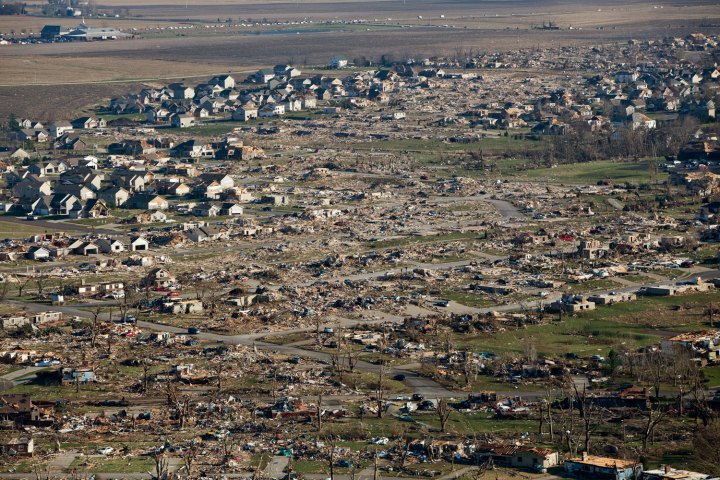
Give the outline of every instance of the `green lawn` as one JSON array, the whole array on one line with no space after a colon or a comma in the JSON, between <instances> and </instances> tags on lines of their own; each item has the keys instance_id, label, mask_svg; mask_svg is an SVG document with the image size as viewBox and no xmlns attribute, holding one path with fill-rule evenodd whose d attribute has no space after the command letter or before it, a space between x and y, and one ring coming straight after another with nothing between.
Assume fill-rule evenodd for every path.
<instances>
[{"instance_id":1,"label":"green lawn","mask_svg":"<svg viewBox=\"0 0 720 480\"><path fill-rule=\"evenodd\" d=\"M511 136L505 136L484 138L470 143L450 143L439 140L419 140L413 139L391 140L380 140L364 143L360 142L352 145L356 150L371 149L378 151L415 151L424 153L431 152L470 152L481 151L485 153L496 152L516 152L542 149L546 142L542 140L516 139ZM467 134L481 133L469 130Z\"/></svg>"},{"instance_id":2,"label":"green lawn","mask_svg":"<svg viewBox=\"0 0 720 480\"><path fill-rule=\"evenodd\" d=\"M49 229L44 227L34 226L30 220L26 223L18 223L8 222L0 220L0 239L11 238L15 239L28 237L32 235L46 233ZM57 230L66 230L62 225L58 225Z\"/></svg>"},{"instance_id":3,"label":"green lawn","mask_svg":"<svg viewBox=\"0 0 720 480\"><path fill-rule=\"evenodd\" d=\"M452 233L435 235L406 237L394 239L371 242L367 244L368 248L378 249L387 248L394 248L410 244L435 243L451 242L452 241L478 239L479 237L477 232L454 232Z\"/></svg>"},{"instance_id":4,"label":"green lawn","mask_svg":"<svg viewBox=\"0 0 720 480\"><path fill-rule=\"evenodd\" d=\"M637 183L648 182L662 182L668 175L664 173L658 173L651 179L647 161L634 162L618 162L606 160L558 166L554 168L544 168L532 169L522 172L522 176L532 179L541 179L558 182L571 183L593 184L600 180L608 180L616 183L627 182Z\"/></svg>"},{"instance_id":5,"label":"green lawn","mask_svg":"<svg viewBox=\"0 0 720 480\"><path fill-rule=\"evenodd\" d=\"M512 329L492 334L456 335L455 339L459 348L470 348L478 352L484 351L498 354L523 352L527 338L533 338L539 354L551 356L571 352L584 356L607 353L611 348L617 349L622 347L633 349L659 342L662 335L669 331L678 332L705 329L704 305L716 299L716 291L703 294L694 294L671 297L642 297L636 301L608 306L599 306L596 310L582 313L575 316L563 315L563 321L541 325L530 325L520 331ZM678 305L687 305L692 309L686 309L680 314L673 308Z\"/></svg>"}]
</instances>

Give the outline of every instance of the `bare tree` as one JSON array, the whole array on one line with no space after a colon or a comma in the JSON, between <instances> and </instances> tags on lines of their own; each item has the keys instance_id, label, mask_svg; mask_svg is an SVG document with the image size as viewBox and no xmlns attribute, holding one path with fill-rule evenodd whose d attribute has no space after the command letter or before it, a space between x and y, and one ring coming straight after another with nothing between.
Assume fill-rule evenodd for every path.
<instances>
[{"instance_id":1,"label":"bare tree","mask_svg":"<svg viewBox=\"0 0 720 480\"><path fill-rule=\"evenodd\" d=\"M9 293L10 289L10 283L7 279L2 282L0 282L0 302L1 302L5 301Z\"/></svg>"},{"instance_id":2,"label":"bare tree","mask_svg":"<svg viewBox=\"0 0 720 480\"><path fill-rule=\"evenodd\" d=\"M148 391L149 377L150 368L151 364L149 359L145 358L142 361L143 378L142 385L142 390L144 394ZM172 384L168 381L168 385Z\"/></svg>"},{"instance_id":3,"label":"bare tree","mask_svg":"<svg viewBox=\"0 0 720 480\"><path fill-rule=\"evenodd\" d=\"M641 381L650 385L653 389L655 398L659 398L662 384L668 379L668 356L659 351L653 351L645 354L641 357L636 373Z\"/></svg>"},{"instance_id":4,"label":"bare tree","mask_svg":"<svg viewBox=\"0 0 720 480\"><path fill-rule=\"evenodd\" d=\"M716 421L697 431L693 440L693 454L696 464L700 467L702 467L704 472L711 474L720 475L720 444L717 439L720 438L720 422Z\"/></svg>"},{"instance_id":5,"label":"bare tree","mask_svg":"<svg viewBox=\"0 0 720 480\"><path fill-rule=\"evenodd\" d=\"M165 480L169 478L169 461L165 456L164 452L155 452L151 455L154 462L155 467L155 471L153 477L152 475L153 480Z\"/></svg>"},{"instance_id":6,"label":"bare tree","mask_svg":"<svg viewBox=\"0 0 720 480\"><path fill-rule=\"evenodd\" d=\"M125 321L131 309L135 304L137 300L137 285L131 284L126 284L124 290L124 294L121 301L118 305L120 316L121 321Z\"/></svg>"},{"instance_id":7,"label":"bare tree","mask_svg":"<svg viewBox=\"0 0 720 480\"><path fill-rule=\"evenodd\" d=\"M657 426L665 419L668 414L668 409L662 408L657 400L652 400L649 402L648 409L643 414L645 415L646 419L645 425L643 431L642 450L647 451L648 441L653 438L652 442L654 445L654 433Z\"/></svg>"},{"instance_id":8,"label":"bare tree","mask_svg":"<svg viewBox=\"0 0 720 480\"><path fill-rule=\"evenodd\" d=\"M378 372L378 376L375 391L375 395L377 406L377 418L383 418L384 412L384 408L386 389L386 381L387 371L386 373L387 368L385 364L384 359L381 358L381 362L379 366Z\"/></svg>"},{"instance_id":9,"label":"bare tree","mask_svg":"<svg viewBox=\"0 0 720 480\"><path fill-rule=\"evenodd\" d=\"M317 417L317 432L321 431L322 425L322 413L323 415L322 407L322 403L323 397L321 391L319 394L318 392L317 403L316 411Z\"/></svg>"},{"instance_id":10,"label":"bare tree","mask_svg":"<svg viewBox=\"0 0 720 480\"><path fill-rule=\"evenodd\" d=\"M220 394L222 390L224 376L226 369L224 361L220 360L215 366L215 370L216 382L217 393Z\"/></svg>"},{"instance_id":11,"label":"bare tree","mask_svg":"<svg viewBox=\"0 0 720 480\"><path fill-rule=\"evenodd\" d=\"M222 441L223 459L223 463L228 463L232 455L236 445L230 434L223 436Z\"/></svg>"},{"instance_id":12,"label":"bare tree","mask_svg":"<svg viewBox=\"0 0 720 480\"><path fill-rule=\"evenodd\" d=\"M221 288L219 284L214 281L210 281L207 285L207 293L204 298L206 298L204 302L207 306L210 314L213 315L217 309L219 303L223 293Z\"/></svg>"},{"instance_id":13,"label":"bare tree","mask_svg":"<svg viewBox=\"0 0 720 480\"><path fill-rule=\"evenodd\" d=\"M102 307L97 307L91 312L92 316L90 328L91 340L91 348L95 348L98 334L99 334L100 316L103 312Z\"/></svg>"},{"instance_id":14,"label":"bare tree","mask_svg":"<svg viewBox=\"0 0 720 480\"><path fill-rule=\"evenodd\" d=\"M328 450L328 455L329 477L331 480L335 480L334 472L335 464L335 457L337 446L337 442L335 436L331 434L327 439L326 443Z\"/></svg>"},{"instance_id":15,"label":"bare tree","mask_svg":"<svg viewBox=\"0 0 720 480\"><path fill-rule=\"evenodd\" d=\"M192 473L198 456L198 448L195 443L191 443L188 447L183 450L182 455L185 470L188 478L194 478Z\"/></svg>"},{"instance_id":16,"label":"bare tree","mask_svg":"<svg viewBox=\"0 0 720 480\"><path fill-rule=\"evenodd\" d=\"M313 321L315 328L316 341L318 345L321 345L321 334L322 318L318 315L316 315L313 320Z\"/></svg>"},{"instance_id":17,"label":"bare tree","mask_svg":"<svg viewBox=\"0 0 720 480\"><path fill-rule=\"evenodd\" d=\"M45 286L46 285L47 275L44 271L38 271L34 278L37 290L38 297L41 297L43 295Z\"/></svg>"},{"instance_id":18,"label":"bare tree","mask_svg":"<svg viewBox=\"0 0 720 480\"><path fill-rule=\"evenodd\" d=\"M23 280L19 280L17 283L18 297L22 297L24 289L28 286L33 279L32 277L24 277L24 279Z\"/></svg>"},{"instance_id":19,"label":"bare tree","mask_svg":"<svg viewBox=\"0 0 720 480\"><path fill-rule=\"evenodd\" d=\"M447 423L451 414L451 410L447 402L444 398L437 399L437 406L436 411L440 425L440 431L444 433L446 430Z\"/></svg>"},{"instance_id":20,"label":"bare tree","mask_svg":"<svg viewBox=\"0 0 720 480\"><path fill-rule=\"evenodd\" d=\"M574 402L579 410L581 424L583 431L584 441L583 446L585 452L589 452L591 443L592 435L603 422L601 417L603 412L592 400L588 393L585 384L580 389L575 381L568 379L571 383Z\"/></svg>"}]
</instances>

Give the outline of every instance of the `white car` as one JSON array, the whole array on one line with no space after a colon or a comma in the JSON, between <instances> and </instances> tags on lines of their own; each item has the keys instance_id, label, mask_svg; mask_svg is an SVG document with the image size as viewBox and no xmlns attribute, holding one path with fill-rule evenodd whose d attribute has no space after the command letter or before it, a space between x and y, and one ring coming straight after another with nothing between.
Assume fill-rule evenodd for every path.
<instances>
[{"instance_id":1,"label":"white car","mask_svg":"<svg viewBox=\"0 0 720 480\"><path fill-rule=\"evenodd\" d=\"M113 453L114 452L114 448L112 447L103 447L97 449L97 453L98 453L102 455L109 455Z\"/></svg>"}]
</instances>

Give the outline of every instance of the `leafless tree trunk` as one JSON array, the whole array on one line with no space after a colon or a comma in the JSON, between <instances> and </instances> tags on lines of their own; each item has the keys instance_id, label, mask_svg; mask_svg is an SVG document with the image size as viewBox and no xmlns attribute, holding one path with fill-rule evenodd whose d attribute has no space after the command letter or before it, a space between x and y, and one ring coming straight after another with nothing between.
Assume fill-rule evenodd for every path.
<instances>
[{"instance_id":1,"label":"leafless tree trunk","mask_svg":"<svg viewBox=\"0 0 720 480\"><path fill-rule=\"evenodd\" d=\"M378 374L378 378L375 393L377 405L377 418L383 418L384 412L385 391L385 387L386 367L385 362L381 358L381 363L379 367Z\"/></svg>"},{"instance_id":2,"label":"leafless tree trunk","mask_svg":"<svg viewBox=\"0 0 720 480\"><path fill-rule=\"evenodd\" d=\"M17 283L18 295L20 297L22 297L24 289L28 286L32 279L31 277L27 277L23 280Z\"/></svg>"},{"instance_id":3,"label":"leafless tree trunk","mask_svg":"<svg viewBox=\"0 0 720 480\"><path fill-rule=\"evenodd\" d=\"M99 322L100 324L99 318L102 312L102 307L98 307L92 311L91 335L91 348L95 348L98 334L99 332Z\"/></svg>"},{"instance_id":4,"label":"leafless tree trunk","mask_svg":"<svg viewBox=\"0 0 720 480\"><path fill-rule=\"evenodd\" d=\"M10 289L10 284L8 280L4 280L6 281L0 282L0 302L1 302L5 301L9 293Z\"/></svg>"},{"instance_id":5,"label":"leafless tree trunk","mask_svg":"<svg viewBox=\"0 0 720 480\"><path fill-rule=\"evenodd\" d=\"M447 402L444 398L437 399L437 407L436 411L440 425L440 431L444 433L446 430L446 426L450 416L451 410Z\"/></svg>"},{"instance_id":6,"label":"leafless tree trunk","mask_svg":"<svg viewBox=\"0 0 720 480\"><path fill-rule=\"evenodd\" d=\"M659 404L655 404L655 401L650 401L648 410L645 413L646 417L646 421L643 433L643 437L642 448L643 452L647 450L648 442L651 438L654 438L654 432L656 428L664 419L667 415L667 410L661 408Z\"/></svg>"},{"instance_id":7,"label":"leafless tree trunk","mask_svg":"<svg viewBox=\"0 0 720 480\"><path fill-rule=\"evenodd\" d=\"M36 276L35 277L35 285L36 283L38 297L42 296L44 292L45 284L47 277L46 273L41 271L38 271Z\"/></svg>"},{"instance_id":8,"label":"leafless tree trunk","mask_svg":"<svg viewBox=\"0 0 720 480\"><path fill-rule=\"evenodd\" d=\"M223 361L219 361L216 366L215 369L216 378L217 382L217 393L220 394L222 390L222 386L223 378L225 371L225 365Z\"/></svg>"},{"instance_id":9,"label":"leafless tree trunk","mask_svg":"<svg viewBox=\"0 0 720 480\"><path fill-rule=\"evenodd\" d=\"M155 474L153 477L154 480L162 480L167 478L169 470L169 460L165 457L164 453L157 452L152 454L152 456L155 466Z\"/></svg>"},{"instance_id":10,"label":"leafless tree trunk","mask_svg":"<svg viewBox=\"0 0 720 480\"><path fill-rule=\"evenodd\" d=\"M322 427L322 400L323 398L322 393L318 393L317 406L317 431L320 432Z\"/></svg>"},{"instance_id":11,"label":"leafless tree trunk","mask_svg":"<svg viewBox=\"0 0 720 480\"><path fill-rule=\"evenodd\" d=\"M190 444L190 446L183 450L182 456L183 458L184 464L188 478L193 478L193 468L195 464L198 454L198 449L196 444Z\"/></svg>"},{"instance_id":12,"label":"leafless tree trunk","mask_svg":"<svg viewBox=\"0 0 720 480\"><path fill-rule=\"evenodd\" d=\"M145 394L148 390L150 364L148 359L144 359L142 362L143 377L142 390ZM170 382L168 382L169 386Z\"/></svg>"}]
</instances>

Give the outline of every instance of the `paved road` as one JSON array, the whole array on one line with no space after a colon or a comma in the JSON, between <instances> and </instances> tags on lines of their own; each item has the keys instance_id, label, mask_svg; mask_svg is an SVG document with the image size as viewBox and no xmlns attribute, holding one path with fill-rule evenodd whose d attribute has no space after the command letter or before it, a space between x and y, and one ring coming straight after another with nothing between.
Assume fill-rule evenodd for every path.
<instances>
[{"instance_id":1,"label":"paved road","mask_svg":"<svg viewBox=\"0 0 720 480\"><path fill-rule=\"evenodd\" d=\"M11 381L15 381L24 377L29 376L34 373L38 371L44 369L41 367L28 366L1 376L3 380Z\"/></svg>"}]
</instances>

